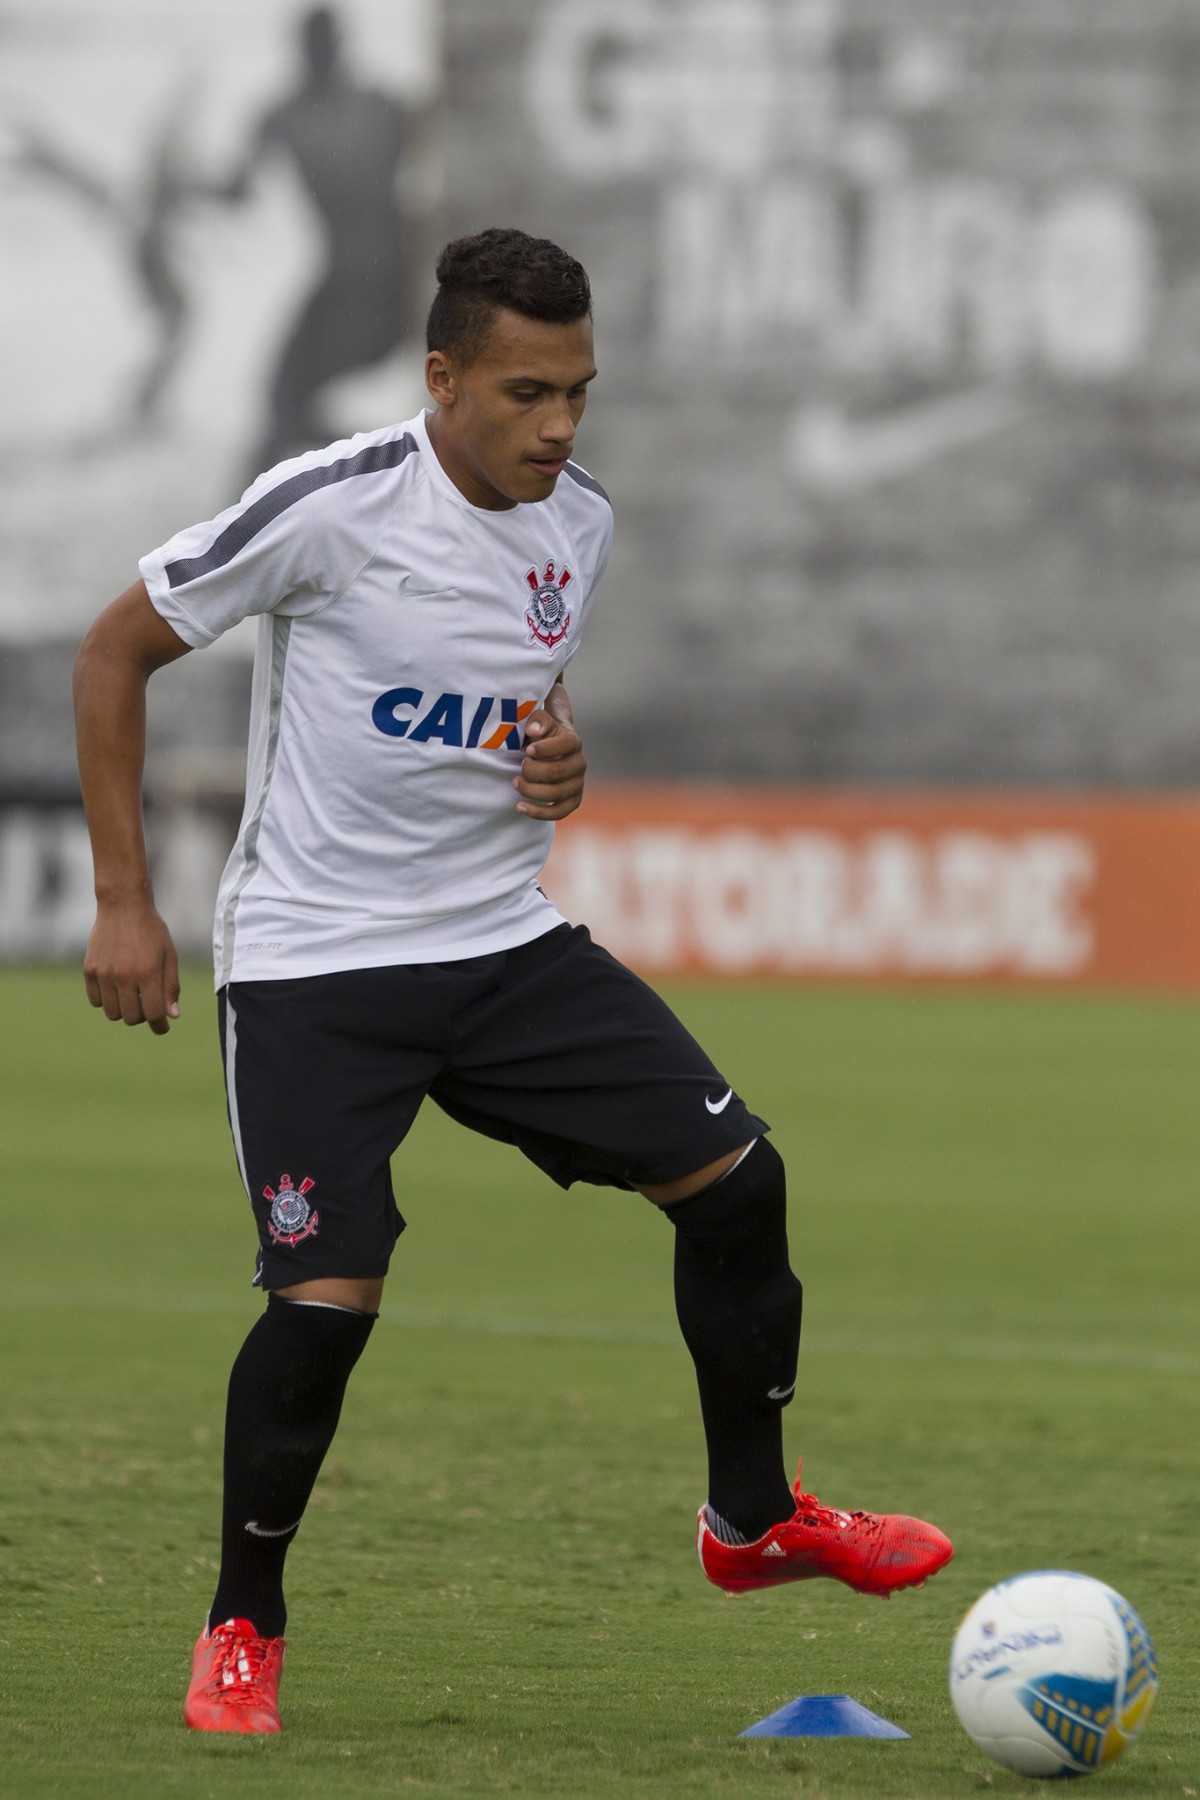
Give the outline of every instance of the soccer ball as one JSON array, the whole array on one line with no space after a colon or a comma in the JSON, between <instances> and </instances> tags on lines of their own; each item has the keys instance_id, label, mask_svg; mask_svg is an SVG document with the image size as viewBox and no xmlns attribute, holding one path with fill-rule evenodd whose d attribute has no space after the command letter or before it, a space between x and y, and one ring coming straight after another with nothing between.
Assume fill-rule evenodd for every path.
<instances>
[{"instance_id":1,"label":"soccer ball","mask_svg":"<svg viewBox=\"0 0 1200 1800\"><path fill-rule=\"evenodd\" d=\"M1069 1571L1036 1571L1015 1576L988 1590L969 1610L956 1635L950 1657L950 1692L958 1718L976 1746L997 1762L1024 1776L1045 1777L1089 1775L1111 1763L1139 1738L1156 1698L1158 1669L1153 1645L1140 1618L1122 1597L1099 1580Z\"/></svg>"}]
</instances>

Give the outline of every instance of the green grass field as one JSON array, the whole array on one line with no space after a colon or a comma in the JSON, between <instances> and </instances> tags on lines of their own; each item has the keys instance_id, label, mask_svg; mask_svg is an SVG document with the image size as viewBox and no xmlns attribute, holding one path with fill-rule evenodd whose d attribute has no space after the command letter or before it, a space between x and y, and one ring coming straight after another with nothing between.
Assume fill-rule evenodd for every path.
<instances>
[{"instance_id":1,"label":"green grass field","mask_svg":"<svg viewBox=\"0 0 1200 1800\"><path fill-rule=\"evenodd\" d=\"M1056 1791L992 1767L959 1731L945 1686L948 1645L963 1610L991 1581L1028 1567L1073 1566L1112 1582L1142 1611L1159 1648L1163 1690L1141 1748L1095 1782L1109 1797L1200 1793L1200 1308L1200 1009L1182 1004L1006 995L682 989L678 1008L774 1130L790 1168L795 1259L806 1285L806 1339L787 1433L810 1486L830 1503L926 1513L956 1539L958 1558L930 1587L881 1604L825 1582L729 1601L703 1581L691 1548L705 1465L689 1361L673 1330L670 1228L636 1197L581 1188L564 1197L515 1153L462 1133L430 1108L398 1159L397 1192L411 1224L394 1261L389 1297L292 1559L284 1736L269 1741L191 1737L179 1720L188 1657L213 1588L223 1388L230 1359L260 1303L251 1294L252 1238L228 1143L205 977L190 978L183 1021L164 1042L104 1023L70 971L0 975L4 1307L0 1448L0 1793L7 1797L480 1796L861 1796L865 1800ZM849 1693L906 1728L909 1743L737 1741L740 1730L798 1693Z\"/></svg>"}]
</instances>

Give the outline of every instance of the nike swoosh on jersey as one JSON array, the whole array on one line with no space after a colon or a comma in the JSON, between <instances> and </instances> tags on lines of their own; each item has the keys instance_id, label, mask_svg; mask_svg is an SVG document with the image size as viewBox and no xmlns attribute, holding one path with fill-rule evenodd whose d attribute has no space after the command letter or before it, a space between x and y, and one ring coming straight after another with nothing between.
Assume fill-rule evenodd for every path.
<instances>
[{"instance_id":1,"label":"nike swoosh on jersey","mask_svg":"<svg viewBox=\"0 0 1200 1800\"><path fill-rule=\"evenodd\" d=\"M731 1086L721 1099L715 1102L706 1096L705 1103L707 1110L713 1115L722 1113L734 1094Z\"/></svg>"},{"instance_id":2,"label":"nike swoosh on jersey","mask_svg":"<svg viewBox=\"0 0 1200 1800\"><path fill-rule=\"evenodd\" d=\"M905 476L958 449L991 436L1029 415L1029 405L1005 387L990 385L886 412L852 418L839 406L804 406L794 413L785 438L785 453L793 473L809 491L831 495L862 493Z\"/></svg>"},{"instance_id":3,"label":"nike swoosh on jersey","mask_svg":"<svg viewBox=\"0 0 1200 1800\"><path fill-rule=\"evenodd\" d=\"M407 600L426 600L437 599L453 601L460 601L463 597L461 591L453 588L428 588L412 583L408 575L402 575L397 582L397 593L400 598Z\"/></svg>"}]
</instances>

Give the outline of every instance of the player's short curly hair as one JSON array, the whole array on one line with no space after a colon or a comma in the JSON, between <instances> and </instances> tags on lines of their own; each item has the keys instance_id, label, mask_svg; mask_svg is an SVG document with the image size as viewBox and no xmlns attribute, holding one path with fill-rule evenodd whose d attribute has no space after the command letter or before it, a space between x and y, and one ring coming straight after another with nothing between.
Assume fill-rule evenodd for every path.
<instances>
[{"instance_id":1,"label":"player's short curly hair","mask_svg":"<svg viewBox=\"0 0 1200 1800\"><path fill-rule=\"evenodd\" d=\"M439 286L427 320L427 348L451 356L461 367L469 366L479 354L497 309L505 308L539 321L570 324L591 314L591 291L588 277L581 264L549 239L533 237L520 230L494 227L449 243L439 257L436 272Z\"/></svg>"}]
</instances>

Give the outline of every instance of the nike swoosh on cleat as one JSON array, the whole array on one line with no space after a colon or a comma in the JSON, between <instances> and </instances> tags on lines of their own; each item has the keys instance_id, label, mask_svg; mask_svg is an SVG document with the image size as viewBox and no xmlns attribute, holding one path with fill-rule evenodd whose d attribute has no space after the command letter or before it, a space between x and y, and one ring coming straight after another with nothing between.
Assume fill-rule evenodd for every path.
<instances>
[{"instance_id":1,"label":"nike swoosh on cleat","mask_svg":"<svg viewBox=\"0 0 1200 1800\"><path fill-rule=\"evenodd\" d=\"M730 1087L723 1097L715 1103L709 1098L705 1096L705 1105L710 1114L720 1114L727 1106L733 1095L733 1091Z\"/></svg>"}]
</instances>

